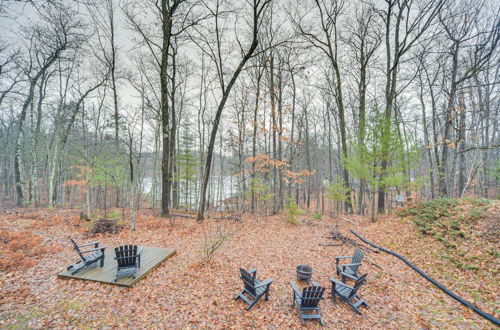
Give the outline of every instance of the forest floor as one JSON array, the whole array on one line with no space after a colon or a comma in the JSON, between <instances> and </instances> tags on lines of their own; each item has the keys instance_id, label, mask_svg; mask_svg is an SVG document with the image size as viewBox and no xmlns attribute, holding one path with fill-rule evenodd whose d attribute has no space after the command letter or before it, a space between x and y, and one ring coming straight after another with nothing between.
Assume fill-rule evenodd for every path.
<instances>
[{"instance_id":1,"label":"forest floor","mask_svg":"<svg viewBox=\"0 0 500 330\"><path fill-rule=\"evenodd\" d=\"M384 253L368 252L360 271L369 273L368 281L358 293L371 306L362 309L362 315L357 315L344 303L330 301L330 277L336 277L334 256L352 255L354 247L349 245L332 246L339 242L326 238L334 228L354 239L348 229L355 229L368 240L401 254L459 295L486 311L499 317L498 256L498 231L500 215L500 202L491 202L473 229L473 233L465 242L467 255L456 256L452 250L434 237L418 231L409 217L401 218L394 215L381 217L374 223L363 217L349 216L350 221L325 216L315 220L312 215L301 215L301 225L286 223L282 215L256 218L252 215L245 215L242 222L208 220L199 225L194 219L179 218L172 224L146 210L138 216L136 232L125 229L120 234L90 236L87 232L87 222L79 218L79 210L57 209L9 209L0 212L0 328L236 328L261 328L280 329L301 327L301 323L296 309L292 307L292 292L289 282L295 280L295 266L308 263L314 270L313 279L326 288L326 299L320 303L326 328L494 328L492 324L446 295L394 257ZM58 278L57 274L78 259L69 243L69 236L81 242L98 240L109 248L128 243L177 249L177 254L163 263L133 288L127 288L93 282ZM250 311L246 311L244 302L232 299L243 286L238 273L240 268L258 268L259 279L273 278L269 301L262 300ZM202 252L205 238L217 232L230 235L208 263ZM307 327L318 327L317 322L306 322ZM483 256L485 250L490 251L491 258Z\"/></svg>"}]
</instances>

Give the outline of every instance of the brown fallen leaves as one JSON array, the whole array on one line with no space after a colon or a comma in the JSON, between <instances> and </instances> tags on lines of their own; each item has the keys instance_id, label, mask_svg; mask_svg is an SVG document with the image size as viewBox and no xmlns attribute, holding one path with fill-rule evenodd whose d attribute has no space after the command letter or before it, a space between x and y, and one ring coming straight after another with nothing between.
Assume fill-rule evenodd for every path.
<instances>
[{"instance_id":1,"label":"brown fallen leaves","mask_svg":"<svg viewBox=\"0 0 500 330\"><path fill-rule=\"evenodd\" d=\"M287 329L300 327L300 319L292 304L292 294L289 282L295 280L295 265L307 263L314 269L313 279L330 291L329 277L336 277L334 255L352 255L353 246L320 246L332 242L326 238L335 223L344 234L354 228L369 240L400 253L467 299L489 312L493 312L499 289L494 277L482 276L481 271L468 271L457 267L440 256L443 252L443 246L433 238L419 234L409 220L390 216L381 218L376 224L356 216L357 229L347 221L331 219L325 216L320 221L310 217L299 226L286 223L282 216L264 217L257 221L253 216L244 216L243 224L225 220L225 225L234 233L215 253L209 264L202 255L205 228L217 225L212 219L201 225L189 218L177 219L172 227L167 219L162 219L145 210L137 218L138 231L132 232L126 230L117 235L86 237L84 224L79 222L78 210L58 210L49 214L44 210L30 210L30 214L21 212L15 216L0 216L0 229L5 236L11 233L29 233L39 247L62 245L64 248L34 259L36 263L30 268L9 269L0 271L0 327L41 328L105 328L226 328L230 329L253 328ZM425 328L492 327L489 323L436 289L400 261L384 253L368 253L360 271L369 273L369 280L358 294L371 305L358 316L346 305L326 299L320 303L326 328L412 328L416 326ZM175 248L178 253L130 289L91 282L58 279L55 275L78 258L68 245L70 236L80 241L98 240L110 248L125 243ZM243 287L237 271L241 267L246 268L257 267L259 279L274 278L269 301L260 301L252 311L245 311L245 304L232 298ZM318 328L318 324L312 322L305 325L310 328Z\"/></svg>"},{"instance_id":2,"label":"brown fallen leaves","mask_svg":"<svg viewBox=\"0 0 500 330\"><path fill-rule=\"evenodd\" d=\"M30 231L26 230L16 231L4 230L0 230L0 270L4 271L23 270L32 267L37 263L36 259L43 258L48 253L53 253L58 250L58 247L53 245L49 246L43 244L43 239L40 235L34 234Z\"/></svg>"}]
</instances>

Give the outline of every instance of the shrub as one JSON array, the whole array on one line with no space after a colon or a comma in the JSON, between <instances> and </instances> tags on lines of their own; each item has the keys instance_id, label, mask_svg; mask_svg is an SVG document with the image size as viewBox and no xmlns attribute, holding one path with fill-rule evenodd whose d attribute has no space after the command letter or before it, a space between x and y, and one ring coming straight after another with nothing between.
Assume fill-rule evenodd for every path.
<instances>
[{"instance_id":1,"label":"shrub","mask_svg":"<svg viewBox=\"0 0 500 330\"><path fill-rule=\"evenodd\" d=\"M286 204L285 205L285 220L290 223L295 224L299 224L299 222L297 219L298 216L302 214L302 210L300 210L300 209L293 198L289 198Z\"/></svg>"},{"instance_id":2,"label":"shrub","mask_svg":"<svg viewBox=\"0 0 500 330\"><path fill-rule=\"evenodd\" d=\"M322 214L320 213L315 213L313 216L314 219L317 220L321 220L322 218Z\"/></svg>"},{"instance_id":3,"label":"shrub","mask_svg":"<svg viewBox=\"0 0 500 330\"><path fill-rule=\"evenodd\" d=\"M201 251L205 258L207 262L211 261L216 251L220 249L224 242L228 240L230 236L232 236L234 232L233 232L219 222L217 222L215 226L211 228L205 228L204 233L202 251Z\"/></svg>"},{"instance_id":4,"label":"shrub","mask_svg":"<svg viewBox=\"0 0 500 330\"><path fill-rule=\"evenodd\" d=\"M115 209L109 212L108 211L107 218L109 219L118 220L116 221L121 220L121 214L119 210L117 210Z\"/></svg>"}]
</instances>

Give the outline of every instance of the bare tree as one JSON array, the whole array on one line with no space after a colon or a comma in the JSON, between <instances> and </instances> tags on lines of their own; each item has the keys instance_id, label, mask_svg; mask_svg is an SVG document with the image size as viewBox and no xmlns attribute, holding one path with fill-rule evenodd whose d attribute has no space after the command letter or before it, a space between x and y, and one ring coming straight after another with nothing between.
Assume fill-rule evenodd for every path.
<instances>
[{"instance_id":1,"label":"bare tree","mask_svg":"<svg viewBox=\"0 0 500 330\"><path fill-rule=\"evenodd\" d=\"M461 85L485 69L490 64L489 60L497 48L500 37L500 18L498 10L492 20L485 20L486 24L492 21L491 26L481 27L485 8L484 4L480 3L459 2L448 5L439 16L439 20L449 42L449 53L451 57L451 67L449 71L449 86L442 139L441 157L438 172L439 196L447 196L448 192L446 183L449 148L452 143L450 135L453 121L456 111L455 107L457 94ZM461 187L463 191L464 180L462 172L462 182Z\"/></svg>"},{"instance_id":2,"label":"bare tree","mask_svg":"<svg viewBox=\"0 0 500 330\"><path fill-rule=\"evenodd\" d=\"M29 27L25 29L25 38L28 44L27 62L23 69L29 82L28 92L25 100L23 104L19 119L14 165L16 187L17 193L17 204L21 206L25 198L24 183L24 177L25 175L21 157L21 151L24 138L23 128L26 117L27 111L33 100L35 89L39 80L49 68L67 52L75 51L83 41L81 33L81 22L75 17L75 13L66 8L53 9L49 7L47 11L43 13L43 20L40 24Z\"/></svg>"},{"instance_id":3,"label":"bare tree","mask_svg":"<svg viewBox=\"0 0 500 330\"><path fill-rule=\"evenodd\" d=\"M197 220L203 222L206 203L206 195L211 168L215 142L223 110L232 88L245 65L250 59L257 48L259 35L259 28L262 24L262 20L269 5L272 0L253 0L251 7L252 16L251 23L252 29L250 46L246 50L238 40L242 57L238 65L234 71L229 81L226 86L224 76L225 72L221 56L222 48L220 36L222 32L219 28L220 18L220 13L221 0L216 0L215 8L212 12L215 25L215 34L217 42L215 50L210 47L206 49L202 47L201 48L216 64L222 96L218 105L210 135L207 151L202 184L200 194L199 206ZM210 43L205 39L205 45Z\"/></svg>"}]
</instances>

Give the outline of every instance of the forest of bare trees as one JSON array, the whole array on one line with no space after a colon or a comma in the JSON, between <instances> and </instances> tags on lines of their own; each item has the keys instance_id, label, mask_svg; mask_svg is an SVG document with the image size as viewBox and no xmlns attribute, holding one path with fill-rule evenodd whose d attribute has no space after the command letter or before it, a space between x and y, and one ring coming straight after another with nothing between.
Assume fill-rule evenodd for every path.
<instances>
[{"instance_id":1,"label":"forest of bare trees","mask_svg":"<svg viewBox=\"0 0 500 330\"><path fill-rule=\"evenodd\" d=\"M158 208L164 217L176 210L198 211L197 219L202 222L208 210L276 214L289 202L318 213L349 212L365 215L384 214L398 204L441 197L480 196L497 199L500 180L499 91L500 10L496 1L434 0L374 0L368 1L322 0L299 1L277 0L144 0L0 1L0 184L2 205L79 207L90 217L112 207L129 208L133 227L134 211L141 208Z\"/></svg>"}]
</instances>

